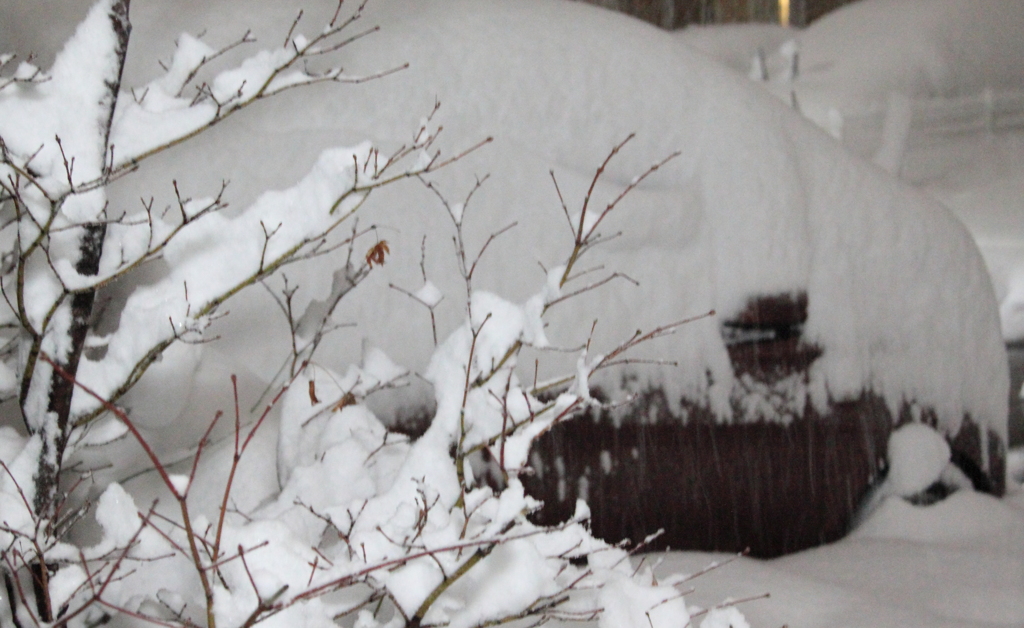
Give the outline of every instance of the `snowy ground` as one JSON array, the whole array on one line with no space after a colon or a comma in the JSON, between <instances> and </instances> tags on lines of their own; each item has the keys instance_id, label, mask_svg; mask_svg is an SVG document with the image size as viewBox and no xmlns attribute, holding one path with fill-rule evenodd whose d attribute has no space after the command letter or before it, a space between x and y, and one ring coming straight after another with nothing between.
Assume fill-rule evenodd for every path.
<instances>
[{"instance_id":1,"label":"snowy ground","mask_svg":"<svg viewBox=\"0 0 1024 628\"><path fill-rule=\"evenodd\" d=\"M689 604L709 607L727 598L741 599L767 593L772 597L740 604L751 626L805 628L846 626L872 628L1019 626L1024 624L1024 505L1024 494L1018 493L1001 500L973 493L958 493L936 506L917 508L897 499L887 502L860 530L841 542L770 561L741 558L691 581L694 590L687 598ZM714 561L728 560L727 556L685 552L667 555L662 569L695 573Z\"/></svg>"}]
</instances>

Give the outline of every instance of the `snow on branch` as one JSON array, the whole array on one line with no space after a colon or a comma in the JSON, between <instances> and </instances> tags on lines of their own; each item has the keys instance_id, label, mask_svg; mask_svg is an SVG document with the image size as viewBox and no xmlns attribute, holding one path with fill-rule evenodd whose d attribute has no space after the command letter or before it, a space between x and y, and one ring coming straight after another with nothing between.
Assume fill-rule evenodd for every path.
<instances>
[{"instance_id":1,"label":"snow on branch","mask_svg":"<svg viewBox=\"0 0 1024 628\"><path fill-rule=\"evenodd\" d=\"M18 391L28 437L0 430L0 565L8 599L0 614L18 625L100 626L119 614L126 623L177 626L329 625L351 614L360 628L384 626L380 608L390 608L389 626L471 628L520 620L593 619L617 628L659 628L683 624L690 616L679 592L642 565L631 567L628 553L590 536L586 503L562 525L542 527L528 518L539 505L520 483L533 439L592 404L588 379L599 369L629 362L632 348L670 333L686 320L632 335L604 357L581 352L575 370L547 389L519 382L515 367L523 347L549 347L543 317L551 306L626 276L599 267L579 271L580 256L608 240L597 229L629 193L678 153L654 164L600 210L592 209L592 194L609 163L633 136L614 147L597 169L578 215L571 216L557 191L573 233L572 247L524 304L475 288L473 278L495 240L515 236L514 223L496 229L477 247L467 243L462 223L466 208L487 177L478 180L460 204L449 204L428 176L492 140L442 157L432 110L407 144L386 155L369 143L323 151L311 172L288 189L265 192L249 207L228 215L222 189L212 198L192 199L175 184L175 204L161 212L145 201L139 210L118 215L107 206L105 188L117 178L130 176L140 161L187 140L263 98L318 82L360 82L397 70L356 78L337 68L314 73L305 62L342 49L377 29L355 30L366 2L345 18L341 6L315 37L298 34L302 13L290 25L282 48L257 52L234 67L216 71L228 51L253 43L249 33L219 49L183 35L163 76L140 90L118 89L128 44L127 0L100 0L47 75L0 56L0 233L15 246L2 260L0 327L17 338L0 349L2 394ZM340 301L391 254L386 239L355 249L374 228L360 229L357 217L374 190L415 177L436 194L451 218L457 268L466 288L465 321L439 343L432 310L442 298L421 261L422 289L404 292L430 310L436 350L423 376L434 386L437 411L425 435L414 441L389 432L363 403L366 396L398 386L408 372L375 348L342 376L312 360ZM232 378L234 425L217 443L218 411L180 465L170 464L119 402L173 343L208 341L207 330L232 297L300 262L346 247L349 253L325 297L296 312L290 283L276 297L289 326L292 346L251 424L244 420L237 380ZM95 505L99 542L88 547L70 543L68 530L90 510L80 485L60 481L80 470L64 465L101 414L104 436L131 436L173 509L139 508L133 495L114 481L104 487ZM234 505L244 459L278 410L277 494L242 513ZM213 512L200 515L190 497L203 485L201 459L218 455L225 461ZM98 291L120 280L127 295L101 334L91 311ZM499 466L492 486L476 478L471 459L486 452ZM137 279L136 270L157 259L165 270L147 283Z\"/></svg>"},{"instance_id":2,"label":"snow on branch","mask_svg":"<svg viewBox=\"0 0 1024 628\"><path fill-rule=\"evenodd\" d=\"M277 49L260 51L248 57L235 67L220 71L211 80L196 82L201 73L230 50L255 42L249 32L217 50L186 33L179 37L176 51L163 76L140 89L133 89L130 96L120 98L111 143L116 149L111 166L115 176L133 168L142 160L190 138L254 103L290 89L324 82L359 83L377 79L407 68L405 64L367 75L349 75L340 66L317 72L304 65L310 59L334 53L379 30L377 26L348 36L348 31L362 19L364 2L345 20L340 19L341 4L331 21L314 36L308 38L295 32L302 17L301 12L289 30L285 45Z\"/></svg>"},{"instance_id":3,"label":"snow on branch","mask_svg":"<svg viewBox=\"0 0 1024 628\"><path fill-rule=\"evenodd\" d=\"M199 340L225 300L272 275L293 262L323 253L328 238L359 211L371 191L397 180L431 172L438 167L436 157L423 157L409 169L403 165L407 156L424 155L436 136L424 133L420 141L384 159L370 144L326 150L305 178L289 190L264 193L254 204L234 218L215 211L219 201L181 201L181 222L172 229L149 215L144 223L122 226L122 242L151 242L153 230L161 234L157 246L141 247L144 253L136 259L150 258L158 254L172 270L161 281L134 290L121 314L118 330L103 340L104 356L99 360L82 359L79 378L106 398L116 400L129 389L166 347L179 340ZM100 407L87 397L75 395L71 412L78 417L92 417ZM354 269L351 279L360 280L373 264L367 259L364 272ZM327 323L322 316L318 329ZM347 292L342 290L334 304Z\"/></svg>"}]
</instances>

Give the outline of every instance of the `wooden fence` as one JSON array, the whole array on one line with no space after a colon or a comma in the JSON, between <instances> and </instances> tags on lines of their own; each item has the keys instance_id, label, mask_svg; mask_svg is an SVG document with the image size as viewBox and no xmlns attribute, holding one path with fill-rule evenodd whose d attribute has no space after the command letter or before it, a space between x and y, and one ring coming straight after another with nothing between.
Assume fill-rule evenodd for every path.
<instances>
[{"instance_id":1,"label":"wooden fence","mask_svg":"<svg viewBox=\"0 0 1024 628\"><path fill-rule=\"evenodd\" d=\"M708 412L692 408L687 419L668 417L663 397L656 390L643 397L631 417L662 416L656 421L629 420L617 426L608 415L581 417L555 427L534 444L530 459L534 474L523 479L528 493L545 503L534 516L537 523L552 524L571 518L578 497L587 501L591 511L593 534L613 543L627 538L637 543L658 530L665 530L649 548L734 552L749 549L752 557L774 557L835 541L847 533L861 503L881 467L892 426L910 420L909 407L895 422L882 398L866 393L858 399L833 404L824 415L809 408L804 416L788 422L717 423ZM990 473L980 472L981 440L978 427L968 421L952 444L957 456L980 489L1001 493L1005 464L1003 444L992 434L989 439Z\"/></svg>"}]
</instances>

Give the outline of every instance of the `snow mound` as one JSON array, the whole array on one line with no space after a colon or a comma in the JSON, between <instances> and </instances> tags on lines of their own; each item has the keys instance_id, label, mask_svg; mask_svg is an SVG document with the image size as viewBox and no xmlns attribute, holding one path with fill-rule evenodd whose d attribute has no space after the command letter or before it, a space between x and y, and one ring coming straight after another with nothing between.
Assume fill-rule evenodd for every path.
<instances>
[{"instance_id":1,"label":"snow mound","mask_svg":"<svg viewBox=\"0 0 1024 628\"><path fill-rule=\"evenodd\" d=\"M888 479L893 494L906 497L919 493L938 480L943 470L949 462L951 453L950 447L943 436L927 425L919 423L908 423L894 431L890 436L888 443L889 470Z\"/></svg>"},{"instance_id":2,"label":"snow mound","mask_svg":"<svg viewBox=\"0 0 1024 628\"><path fill-rule=\"evenodd\" d=\"M968 546L1017 547L1024 542L1024 519L1021 512L1007 502L983 493L971 491L958 491L938 503L925 507L915 506L900 498L886 499L871 516L851 534L853 539L900 539L923 543L939 543L963 547Z\"/></svg>"},{"instance_id":3,"label":"snow mound","mask_svg":"<svg viewBox=\"0 0 1024 628\"><path fill-rule=\"evenodd\" d=\"M646 179L601 226L602 234L624 234L592 252L589 264L626 274L640 283L617 282L551 309L545 336L557 347L581 347L598 319L591 351L602 355L634 333L715 309L719 316L688 325L636 357L677 362L683 367L642 369L641 378L708 403L728 417L736 379L718 328L756 295L806 292L810 301L803 339L825 349L809 373L808 394L817 406L872 390L888 399L894 412L906 400L935 408L943 430L956 433L965 414L1005 439L1007 376L996 302L977 248L960 223L939 204L843 151L830 138L746 79L718 66L668 33L605 11L569 2L426 1L384 0L371 3L365 20L383 31L344 51L346 72L368 74L410 62L410 69L379 81L348 87L325 85L284 94L201 136L186 149L168 150L111 192L111 205L135 205L141 195L155 195L157 207L173 203L172 178L188 196L209 194L230 178L229 201L244 208L263 188L289 186L308 171L321 148L371 139L385 151L408 142L437 100L443 104L435 120L446 127L439 147L450 156L492 135L496 140L435 177L437 186L454 207L483 175L492 175L461 211L466 240L474 251L494 232L515 221L517 226L490 244L474 278L474 287L523 303L544 280L545 270L563 262L572 242L549 172L553 168L570 211L577 211L595 170L613 146L634 131L637 137L612 162L594 191L595 203L609 202L653 163L679 150L683 153ZM442 337L460 323L465 294L451 252L452 218L431 192L414 182L374 193L364 218L389 244L391 256L336 312L337 320L358 323L357 331L333 334L320 351L326 367L339 372L358 360L361 341L380 347L400 365L422 373L432 349L430 316L423 303L389 287L393 284L413 294L427 280L448 298L432 303ZM135 28L126 84L144 84L157 73L153 58L172 58L172 31L207 32L203 40L215 47L238 38L249 25L261 42L281 41L296 12L292 3L252 0L180 10L163 3L133 5ZM268 380L279 365L269 357L287 351L286 324L266 323L270 297L254 292L235 301L229 319L213 325L225 351ZM345 252L289 271L298 309L321 298ZM577 354L542 354L540 378L571 368ZM333 11L333 2L306 11L297 32ZM426 277L419 271L424 249Z\"/></svg>"}]
</instances>

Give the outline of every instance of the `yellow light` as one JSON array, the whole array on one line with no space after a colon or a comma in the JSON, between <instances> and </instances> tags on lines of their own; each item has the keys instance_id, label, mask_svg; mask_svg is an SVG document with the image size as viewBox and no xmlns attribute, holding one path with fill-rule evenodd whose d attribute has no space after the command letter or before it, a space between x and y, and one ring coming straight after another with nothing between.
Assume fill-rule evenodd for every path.
<instances>
[{"instance_id":1,"label":"yellow light","mask_svg":"<svg viewBox=\"0 0 1024 628\"><path fill-rule=\"evenodd\" d=\"M785 26L789 26L790 14L790 4L789 0L778 0L779 4L779 21L781 25Z\"/></svg>"}]
</instances>

